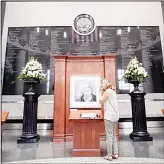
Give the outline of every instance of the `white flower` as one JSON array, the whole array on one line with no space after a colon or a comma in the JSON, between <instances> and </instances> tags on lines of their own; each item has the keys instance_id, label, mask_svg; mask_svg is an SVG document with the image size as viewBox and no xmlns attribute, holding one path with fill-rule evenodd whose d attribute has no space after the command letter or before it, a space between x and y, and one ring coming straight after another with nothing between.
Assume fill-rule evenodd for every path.
<instances>
[{"instance_id":1,"label":"white flower","mask_svg":"<svg viewBox=\"0 0 164 164\"><path fill-rule=\"evenodd\" d=\"M143 75L144 71L145 70L141 67L138 67L138 75Z\"/></svg>"},{"instance_id":2,"label":"white flower","mask_svg":"<svg viewBox=\"0 0 164 164\"><path fill-rule=\"evenodd\" d=\"M26 73L26 69L25 68L22 70L22 74L25 74Z\"/></svg>"},{"instance_id":3,"label":"white flower","mask_svg":"<svg viewBox=\"0 0 164 164\"><path fill-rule=\"evenodd\" d=\"M128 80L133 80L138 81L139 78L139 82L143 82L144 80L144 79L148 77L148 75L145 69L142 65L142 63L139 63L138 59L136 57L132 59L129 63L125 72L125 73L124 77Z\"/></svg>"},{"instance_id":4,"label":"white flower","mask_svg":"<svg viewBox=\"0 0 164 164\"><path fill-rule=\"evenodd\" d=\"M133 71L136 73L139 71L136 69Z\"/></svg>"},{"instance_id":5,"label":"white flower","mask_svg":"<svg viewBox=\"0 0 164 164\"><path fill-rule=\"evenodd\" d=\"M37 61L37 59L35 59L32 57L27 63L25 67L22 69L21 74L19 77L19 79L32 78L41 79L39 80L44 80L46 76L46 74L44 74L44 71L42 67L42 64Z\"/></svg>"},{"instance_id":6,"label":"white flower","mask_svg":"<svg viewBox=\"0 0 164 164\"><path fill-rule=\"evenodd\" d=\"M28 71L27 74L27 76L32 76L32 71Z\"/></svg>"},{"instance_id":7,"label":"white flower","mask_svg":"<svg viewBox=\"0 0 164 164\"><path fill-rule=\"evenodd\" d=\"M146 73L148 72L144 72L144 77L147 77L148 74Z\"/></svg>"},{"instance_id":8,"label":"white flower","mask_svg":"<svg viewBox=\"0 0 164 164\"><path fill-rule=\"evenodd\" d=\"M138 68L138 64L136 64L135 63L134 68Z\"/></svg>"},{"instance_id":9,"label":"white flower","mask_svg":"<svg viewBox=\"0 0 164 164\"><path fill-rule=\"evenodd\" d=\"M126 69L125 74L128 74L129 72L129 70L127 70Z\"/></svg>"}]
</instances>

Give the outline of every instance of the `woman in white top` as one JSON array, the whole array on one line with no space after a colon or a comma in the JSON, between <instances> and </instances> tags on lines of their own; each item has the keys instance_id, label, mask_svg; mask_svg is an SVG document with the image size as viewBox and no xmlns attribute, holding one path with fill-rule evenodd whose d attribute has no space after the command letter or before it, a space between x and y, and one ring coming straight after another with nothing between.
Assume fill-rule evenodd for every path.
<instances>
[{"instance_id":1,"label":"woman in white top","mask_svg":"<svg viewBox=\"0 0 164 164\"><path fill-rule=\"evenodd\" d=\"M104 119L106 136L107 150L107 154L104 158L107 160L117 159L118 157L118 145L116 135L116 125L119 119L118 106L117 96L116 92L112 89L112 86L110 82L106 79L102 79L101 81L100 96L100 104L101 102L104 106Z\"/></svg>"}]
</instances>

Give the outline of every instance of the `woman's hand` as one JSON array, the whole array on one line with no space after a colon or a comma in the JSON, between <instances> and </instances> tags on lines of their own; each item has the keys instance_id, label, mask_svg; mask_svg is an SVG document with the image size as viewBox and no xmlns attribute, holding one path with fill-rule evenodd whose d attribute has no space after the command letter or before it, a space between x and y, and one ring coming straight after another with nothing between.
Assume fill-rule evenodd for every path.
<instances>
[{"instance_id":1,"label":"woman's hand","mask_svg":"<svg viewBox=\"0 0 164 164\"><path fill-rule=\"evenodd\" d=\"M104 92L103 88L101 86L100 88L100 92Z\"/></svg>"},{"instance_id":2,"label":"woman's hand","mask_svg":"<svg viewBox=\"0 0 164 164\"><path fill-rule=\"evenodd\" d=\"M107 91L101 90L100 91L100 103L104 103L104 101L108 98L109 94L110 93L106 90Z\"/></svg>"}]
</instances>

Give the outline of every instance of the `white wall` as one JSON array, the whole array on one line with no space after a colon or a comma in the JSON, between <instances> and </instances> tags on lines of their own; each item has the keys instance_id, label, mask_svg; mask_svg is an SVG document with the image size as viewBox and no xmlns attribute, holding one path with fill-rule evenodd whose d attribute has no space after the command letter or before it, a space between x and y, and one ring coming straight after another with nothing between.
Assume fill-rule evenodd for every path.
<instances>
[{"instance_id":1,"label":"white wall","mask_svg":"<svg viewBox=\"0 0 164 164\"><path fill-rule=\"evenodd\" d=\"M163 53L164 51L164 40L163 18L162 13L161 2L7 2L6 9L4 24L2 46L2 62L4 65L4 60L6 48L7 34L8 27L15 27L38 26L55 26L62 25L60 26L72 25L75 17L80 14L85 13L90 14L95 20L97 26L137 26L159 26L160 28Z\"/></svg>"}]
</instances>

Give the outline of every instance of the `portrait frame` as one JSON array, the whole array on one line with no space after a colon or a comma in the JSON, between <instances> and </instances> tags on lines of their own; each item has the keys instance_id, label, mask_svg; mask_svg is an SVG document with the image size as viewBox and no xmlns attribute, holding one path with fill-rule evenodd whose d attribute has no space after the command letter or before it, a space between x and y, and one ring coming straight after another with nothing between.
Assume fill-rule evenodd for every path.
<instances>
[{"instance_id":1,"label":"portrait frame","mask_svg":"<svg viewBox=\"0 0 164 164\"><path fill-rule=\"evenodd\" d=\"M70 78L70 108L101 108L101 105L99 101L100 88L101 80L101 76L99 75L91 74L87 75L89 74L85 75L71 75ZM88 99L85 98L87 97Z\"/></svg>"}]
</instances>

